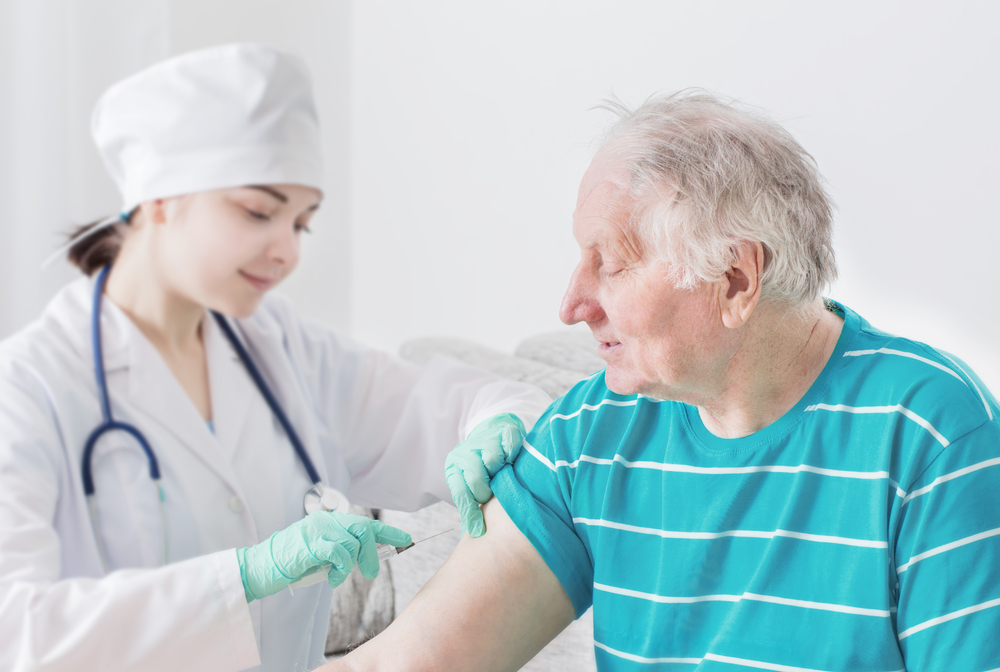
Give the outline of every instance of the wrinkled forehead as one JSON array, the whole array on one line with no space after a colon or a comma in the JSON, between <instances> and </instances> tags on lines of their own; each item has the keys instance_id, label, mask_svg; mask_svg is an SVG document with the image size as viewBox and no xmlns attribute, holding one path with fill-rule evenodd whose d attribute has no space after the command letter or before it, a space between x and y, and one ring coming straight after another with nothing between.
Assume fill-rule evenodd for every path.
<instances>
[{"instance_id":1,"label":"wrinkled forehead","mask_svg":"<svg viewBox=\"0 0 1000 672\"><path fill-rule=\"evenodd\" d=\"M634 204L629 192L629 173L625 164L602 150L594 159L581 181L576 208L573 214L574 235L583 246L590 246L598 239L626 235L629 228L628 224Z\"/></svg>"},{"instance_id":2,"label":"wrinkled forehead","mask_svg":"<svg viewBox=\"0 0 1000 672\"><path fill-rule=\"evenodd\" d=\"M579 212L584 204L595 196L595 190L609 194L616 191L624 192L620 195L627 196L629 191L630 177L627 165L620 157L616 156L607 148L602 148L593 159L583 177L579 188L576 208Z\"/></svg>"},{"instance_id":3,"label":"wrinkled forehead","mask_svg":"<svg viewBox=\"0 0 1000 672\"><path fill-rule=\"evenodd\" d=\"M641 258L643 246L638 239L632 225L632 212L635 205L628 187L628 171L623 163L598 154L582 180L576 209L573 215L573 234L582 249L599 249L602 254L612 252L623 258L632 259Z\"/></svg>"}]
</instances>

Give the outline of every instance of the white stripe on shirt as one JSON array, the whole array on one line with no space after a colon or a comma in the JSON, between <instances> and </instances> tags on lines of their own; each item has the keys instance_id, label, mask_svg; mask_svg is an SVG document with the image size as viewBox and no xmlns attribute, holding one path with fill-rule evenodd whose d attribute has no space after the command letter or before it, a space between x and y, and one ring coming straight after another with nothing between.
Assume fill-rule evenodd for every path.
<instances>
[{"instance_id":1,"label":"white stripe on shirt","mask_svg":"<svg viewBox=\"0 0 1000 672\"><path fill-rule=\"evenodd\" d=\"M575 516L572 520L575 524L604 527L668 538L700 540L711 540L729 537L737 537L771 539L778 537L784 537L801 540L861 547L885 549L887 545L886 541L869 540L823 535L818 535L788 531L779 529L773 531L733 530L718 532L683 532L641 527L599 519L589 519Z\"/></svg>"},{"instance_id":2,"label":"white stripe on shirt","mask_svg":"<svg viewBox=\"0 0 1000 672\"><path fill-rule=\"evenodd\" d=\"M704 658L650 658L624 652L617 650L595 640L595 646L617 657L634 662L648 664L698 664L705 660L738 665L777 672L828 672L820 669L790 666L721 655L710 653L705 654ZM905 672L905 670L897 670L893 672Z\"/></svg>"},{"instance_id":3,"label":"white stripe on shirt","mask_svg":"<svg viewBox=\"0 0 1000 672\"><path fill-rule=\"evenodd\" d=\"M1000 465L1000 458L996 458L987 460L944 475L937 478L928 485L922 488L913 491L904 497L903 506L912 499L927 493L937 485L974 472L984 468Z\"/></svg>"},{"instance_id":4,"label":"white stripe on shirt","mask_svg":"<svg viewBox=\"0 0 1000 672\"><path fill-rule=\"evenodd\" d=\"M948 446L950 442L933 427L930 423L920 416L899 404L892 406L878 406L854 407L841 404L832 405L819 403L809 406L804 410L807 412L821 410L840 412L840 411L858 414L889 413L897 412L912 420L926 429L944 446Z\"/></svg>"},{"instance_id":5,"label":"white stripe on shirt","mask_svg":"<svg viewBox=\"0 0 1000 672\"><path fill-rule=\"evenodd\" d=\"M526 450L540 462L551 470L556 472L556 467L547 457L542 454L525 439L522 443L523 448Z\"/></svg>"},{"instance_id":6,"label":"white stripe on shirt","mask_svg":"<svg viewBox=\"0 0 1000 672\"><path fill-rule=\"evenodd\" d=\"M710 601L737 602L747 600L811 609L866 616L889 617L892 611L847 606L838 604L817 602L762 595L746 592L741 595L731 595L721 594L690 597L669 597L601 584L595 583L594 588L601 591L666 604L686 604Z\"/></svg>"},{"instance_id":7,"label":"white stripe on shirt","mask_svg":"<svg viewBox=\"0 0 1000 672\"><path fill-rule=\"evenodd\" d=\"M615 656L638 663L657 664L671 663L686 664L698 664L703 660L700 658L678 658L674 657L668 658L652 658L644 657L616 650L601 643L594 639L595 646Z\"/></svg>"},{"instance_id":8,"label":"white stripe on shirt","mask_svg":"<svg viewBox=\"0 0 1000 672\"><path fill-rule=\"evenodd\" d=\"M861 350L844 352L844 356L862 356L876 354L887 354L905 357L920 361L935 367L953 376L968 386L966 382L961 376L951 369L939 363L921 356L912 353L886 348L880 348L876 350Z\"/></svg>"},{"instance_id":9,"label":"white stripe on shirt","mask_svg":"<svg viewBox=\"0 0 1000 672\"><path fill-rule=\"evenodd\" d=\"M980 611L994 607L1000 606L1000 599L995 599L990 601L959 610L924 622L910 628L900 633L898 637L900 641L915 633L948 621Z\"/></svg>"},{"instance_id":10,"label":"white stripe on shirt","mask_svg":"<svg viewBox=\"0 0 1000 672\"><path fill-rule=\"evenodd\" d=\"M595 411L605 405L621 407L635 406L639 400L635 399L628 401L622 401L610 399L605 399L595 405L583 404L580 409L568 415L560 414L552 414L549 420L558 419L567 420L579 416L584 410L591 411Z\"/></svg>"},{"instance_id":11,"label":"white stripe on shirt","mask_svg":"<svg viewBox=\"0 0 1000 672\"><path fill-rule=\"evenodd\" d=\"M740 602L740 595L717 594L688 597L669 597L612 586L594 582L594 589L604 592L642 599L654 602L668 604L686 604L711 601L734 602Z\"/></svg>"},{"instance_id":12,"label":"white stripe on shirt","mask_svg":"<svg viewBox=\"0 0 1000 672\"><path fill-rule=\"evenodd\" d=\"M910 560L897 568L897 575L903 573L911 566L925 559L954 549L972 543L995 536L1000 535L1000 528L997 528L980 533L931 549L927 551L911 557Z\"/></svg>"},{"instance_id":13,"label":"white stripe on shirt","mask_svg":"<svg viewBox=\"0 0 1000 672\"><path fill-rule=\"evenodd\" d=\"M710 660L718 662L728 663L761 669L771 670L778 672L824 672L826 671L809 668L796 667L739 658L708 653L704 657L705 660ZM906 672L905 669L899 669L891 672Z\"/></svg>"},{"instance_id":14,"label":"white stripe on shirt","mask_svg":"<svg viewBox=\"0 0 1000 672\"><path fill-rule=\"evenodd\" d=\"M790 666L739 658L708 653L704 657L705 660L709 660L717 662L727 663L760 669L776 671L777 672L827 672L813 668L807 668Z\"/></svg>"},{"instance_id":15,"label":"white stripe on shirt","mask_svg":"<svg viewBox=\"0 0 1000 672\"><path fill-rule=\"evenodd\" d=\"M734 475L760 473L783 473L792 474L805 472L825 476L866 480L875 480L886 479L895 489L898 496L905 497L907 493L884 471L868 472L827 469L804 464L791 466L779 465L770 465L743 467L698 467L689 465L646 461L630 461L617 454L611 459L582 455L575 461L558 460L553 463L525 440L524 445L528 452L554 472L558 468L575 468L582 462L608 466L616 462L627 468L648 469L657 471L709 475Z\"/></svg>"},{"instance_id":16,"label":"white stripe on shirt","mask_svg":"<svg viewBox=\"0 0 1000 672\"><path fill-rule=\"evenodd\" d=\"M886 348L881 348L876 350L862 350L845 352L843 356L861 356L875 354L887 354L905 357L920 361L935 367L957 378L968 387L970 382L980 398L988 415L989 420L993 420L993 414L984 396L978 386L969 374L953 359L945 353L938 352L950 361L968 378L968 382L953 370L941 364L927 358L912 353Z\"/></svg>"}]
</instances>

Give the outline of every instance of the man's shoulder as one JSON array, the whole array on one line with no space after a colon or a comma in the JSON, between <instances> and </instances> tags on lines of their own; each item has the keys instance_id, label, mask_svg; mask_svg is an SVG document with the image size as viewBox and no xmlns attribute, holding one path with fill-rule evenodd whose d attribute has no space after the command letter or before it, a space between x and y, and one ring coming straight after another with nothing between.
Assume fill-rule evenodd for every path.
<instances>
[{"instance_id":1,"label":"man's shoulder","mask_svg":"<svg viewBox=\"0 0 1000 672\"><path fill-rule=\"evenodd\" d=\"M942 418L953 434L962 434L997 417L997 401L972 369L957 357L920 341L885 333L866 324L841 355L841 374L834 383L843 389L842 394L855 396L862 405L898 405L918 414L927 413Z\"/></svg>"},{"instance_id":2,"label":"man's shoulder","mask_svg":"<svg viewBox=\"0 0 1000 672\"><path fill-rule=\"evenodd\" d=\"M854 436L867 454L873 454L873 444L882 436L892 476L904 486L916 478L944 452L954 453L953 447L965 437L984 436L981 432L996 434L999 411L996 400L975 373L959 358L917 340L893 335L874 328L862 320L857 333L835 353L835 372L826 387L807 410L825 411L810 415L847 434L841 437L844 442Z\"/></svg>"}]
</instances>

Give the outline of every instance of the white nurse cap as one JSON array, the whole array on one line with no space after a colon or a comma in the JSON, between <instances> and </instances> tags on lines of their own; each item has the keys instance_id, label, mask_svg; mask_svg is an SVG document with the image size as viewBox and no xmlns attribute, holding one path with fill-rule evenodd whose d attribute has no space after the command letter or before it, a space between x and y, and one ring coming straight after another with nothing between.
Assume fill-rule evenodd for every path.
<instances>
[{"instance_id":1,"label":"white nurse cap","mask_svg":"<svg viewBox=\"0 0 1000 672\"><path fill-rule=\"evenodd\" d=\"M251 44L231 44L192 52L162 61L113 85L98 100L92 116L92 134L104 164L123 197L122 218L143 201L236 186L290 183L322 188L322 161L318 122L307 65L298 56L270 46ZM83 238L119 220L118 215L95 225L51 256L45 266Z\"/></svg>"},{"instance_id":2,"label":"white nurse cap","mask_svg":"<svg viewBox=\"0 0 1000 672\"><path fill-rule=\"evenodd\" d=\"M159 63L110 87L97 102L92 119L92 133L105 165L123 196L122 212L130 212L142 201L208 190L247 185L290 183L322 188L322 162L319 129L307 67L300 58L270 46L235 43L188 53Z\"/></svg>"}]
</instances>

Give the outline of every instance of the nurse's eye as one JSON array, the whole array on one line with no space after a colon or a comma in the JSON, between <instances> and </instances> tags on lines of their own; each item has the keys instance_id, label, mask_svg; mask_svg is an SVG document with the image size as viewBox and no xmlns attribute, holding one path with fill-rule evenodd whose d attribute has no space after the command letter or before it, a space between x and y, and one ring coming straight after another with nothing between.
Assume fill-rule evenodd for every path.
<instances>
[{"instance_id":1,"label":"nurse's eye","mask_svg":"<svg viewBox=\"0 0 1000 672\"><path fill-rule=\"evenodd\" d=\"M270 221L270 217L268 214L247 208L245 208L248 215L252 218L259 221Z\"/></svg>"},{"instance_id":2,"label":"nurse's eye","mask_svg":"<svg viewBox=\"0 0 1000 672\"><path fill-rule=\"evenodd\" d=\"M294 227L295 232L298 233L304 232L307 233L311 233L311 229L309 228L307 224L296 223Z\"/></svg>"}]
</instances>

